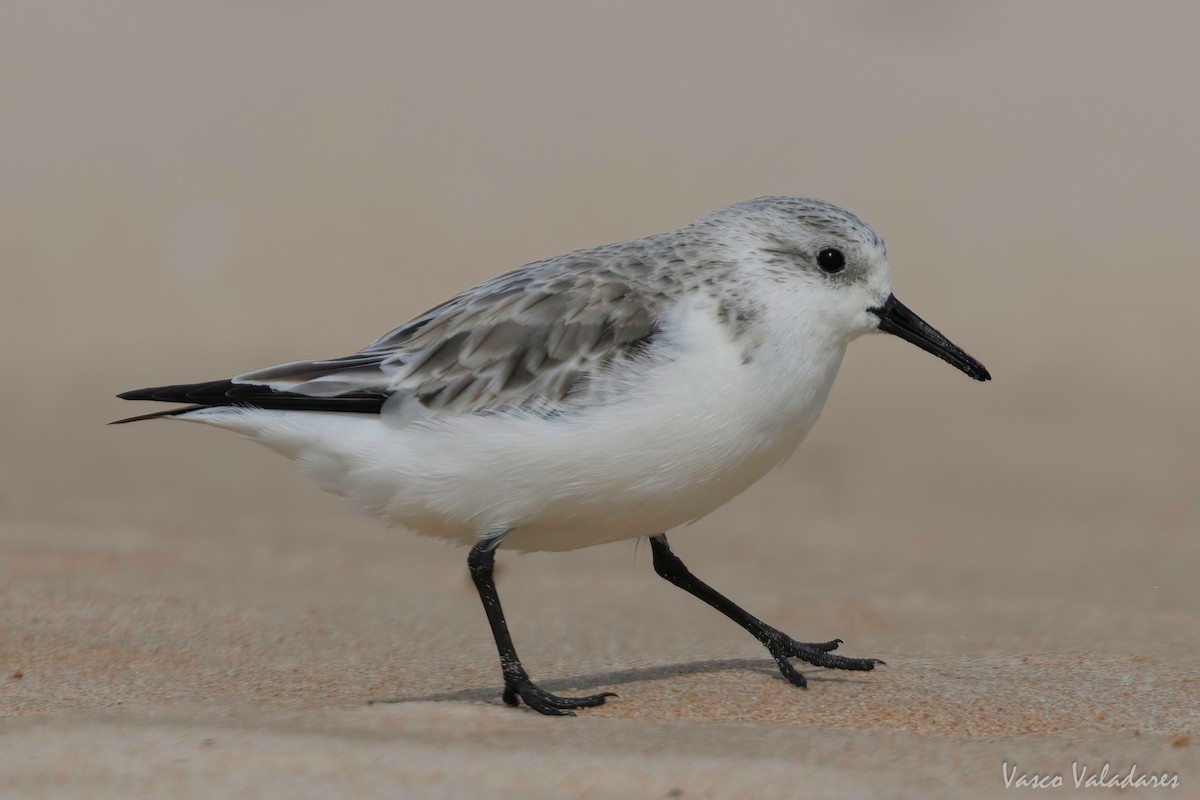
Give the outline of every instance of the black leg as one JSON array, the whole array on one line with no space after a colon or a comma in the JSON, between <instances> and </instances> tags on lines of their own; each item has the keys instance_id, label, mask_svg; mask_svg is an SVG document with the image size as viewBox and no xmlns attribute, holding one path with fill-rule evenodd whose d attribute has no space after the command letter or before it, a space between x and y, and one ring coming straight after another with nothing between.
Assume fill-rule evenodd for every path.
<instances>
[{"instance_id":1,"label":"black leg","mask_svg":"<svg viewBox=\"0 0 1200 800\"><path fill-rule=\"evenodd\" d=\"M823 643L800 643L750 614L694 576L670 548L665 533L650 537L654 567L657 574L712 606L748 631L764 645L775 659L783 676L797 687L806 687L807 683L803 675L793 667L789 659L794 657L816 666L838 669L867 671L884 662L878 659L849 658L830 653L842 642L838 639Z\"/></svg>"},{"instance_id":2,"label":"black leg","mask_svg":"<svg viewBox=\"0 0 1200 800\"><path fill-rule=\"evenodd\" d=\"M559 697L543 690L533 684L520 662L507 627L493 577L495 550L499 543L499 539L485 539L473 547L468 557L468 566L486 613L496 643L505 684L503 699L506 704L516 706L522 700L532 709L546 715L575 715L568 709L602 705L607 698L617 696L610 692L576 698Z\"/></svg>"}]
</instances>

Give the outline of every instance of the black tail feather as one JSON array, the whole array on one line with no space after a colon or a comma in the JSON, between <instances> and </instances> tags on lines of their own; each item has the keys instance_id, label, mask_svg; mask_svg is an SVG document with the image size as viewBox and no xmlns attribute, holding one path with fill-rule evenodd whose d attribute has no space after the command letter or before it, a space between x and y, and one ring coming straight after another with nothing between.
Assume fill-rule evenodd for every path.
<instances>
[{"instance_id":1,"label":"black tail feather","mask_svg":"<svg viewBox=\"0 0 1200 800\"><path fill-rule=\"evenodd\" d=\"M110 425L117 425L146 420L180 415L186 413L208 407L200 405L192 405L184 407L155 412L120 419L107 423Z\"/></svg>"},{"instance_id":2,"label":"black tail feather","mask_svg":"<svg viewBox=\"0 0 1200 800\"><path fill-rule=\"evenodd\" d=\"M387 394L371 392L353 392L334 397L315 397L291 392L271 390L268 386L232 383L231 379L198 383L152 387L124 392L118 395L120 399L184 403L193 404L189 407L159 412L118 420L115 424L176 415L206 407L219 406L237 406L255 408L306 411L330 411L348 413L380 413Z\"/></svg>"}]
</instances>

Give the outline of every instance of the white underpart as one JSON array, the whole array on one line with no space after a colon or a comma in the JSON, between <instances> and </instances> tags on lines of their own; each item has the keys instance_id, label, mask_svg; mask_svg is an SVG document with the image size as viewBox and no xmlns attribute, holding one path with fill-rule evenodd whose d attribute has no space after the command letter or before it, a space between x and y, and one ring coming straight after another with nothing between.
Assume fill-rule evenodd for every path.
<instances>
[{"instance_id":1,"label":"white underpart","mask_svg":"<svg viewBox=\"0 0 1200 800\"><path fill-rule=\"evenodd\" d=\"M628 378L632 387L620 400L548 418L527 414L418 415L406 425L388 424L380 415L211 408L177 417L237 431L291 458L324 488L345 496L389 523L468 545L491 532L511 530L504 547L523 551L564 550L663 532L702 517L734 497L791 454L819 416L850 338L863 331L830 330L799 293L780 289L766 293L758 337L739 340L717 321L710 298L681 299L664 326L670 359L643 362Z\"/></svg>"}]
</instances>

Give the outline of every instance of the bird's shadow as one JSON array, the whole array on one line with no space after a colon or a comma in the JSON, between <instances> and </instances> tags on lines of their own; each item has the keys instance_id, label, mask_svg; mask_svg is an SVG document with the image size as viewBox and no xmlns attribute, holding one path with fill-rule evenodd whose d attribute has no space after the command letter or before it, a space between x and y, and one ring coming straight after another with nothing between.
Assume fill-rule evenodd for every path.
<instances>
[{"instance_id":1,"label":"bird's shadow","mask_svg":"<svg viewBox=\"0 0 1200 800\"><path fill-rule=\"evenodd\" d=\"M601 688L634 683L664 680L694 675L740 670L769 675L783 683L787 683L773 662L760 659L732 658L626 669L536 682L542 689L552 692ZM367 704L393 704L413 702L480 702L494 700L501 692L501 687L484 687L416 696L395 696L371 698ZM838 675L838 671L804 665L803 673L809 681L832 682L848 682L854 679Z\"/></svg>"}]
</instances>

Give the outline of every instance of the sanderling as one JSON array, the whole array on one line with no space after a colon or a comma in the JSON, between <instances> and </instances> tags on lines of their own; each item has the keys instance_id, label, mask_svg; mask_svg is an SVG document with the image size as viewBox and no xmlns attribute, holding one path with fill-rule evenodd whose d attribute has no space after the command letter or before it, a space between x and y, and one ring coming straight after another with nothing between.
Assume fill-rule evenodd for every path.
<instances>
[{"instance_id":1,"label":"sanderling","mask_svg":"<svg viewBox=\"0 0 1200 800\"><path fill-rule=\"evenodd\" d=\"M558 697L535 686L517 657L493 579L494 552L501 546L519 551L568 550L616 540L649 536L656 573L729 616L766 646L785 678L801 688L807 684L790 659L828 668L869 671L881 660L832 655L841 640L802 644L753 616L694 576L668 546L666 532L702 517L733 498L790 455L818 418L849 342L865 333L888 331L940 357L978 381L990 380L987 370L892 296L886 245L868 224L842 208L812 198L766 197L730 205L674 232L587 249L529 264L467 290L346 357L286 363L224 380L132 390L119 397L193 404L128 420L169 417L233 430L293 459L326 489L349 497L385 521L471 547L467 562L495 638L504 681L503 699L552 716L603 703L611 692L583 697Z\"/></svg>"}]
</instances>

